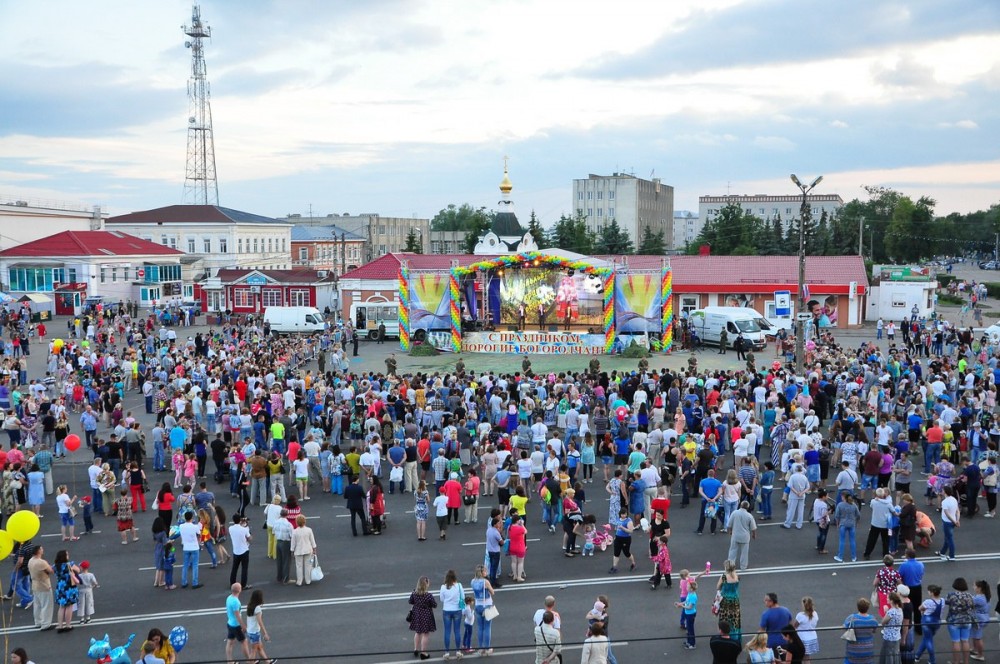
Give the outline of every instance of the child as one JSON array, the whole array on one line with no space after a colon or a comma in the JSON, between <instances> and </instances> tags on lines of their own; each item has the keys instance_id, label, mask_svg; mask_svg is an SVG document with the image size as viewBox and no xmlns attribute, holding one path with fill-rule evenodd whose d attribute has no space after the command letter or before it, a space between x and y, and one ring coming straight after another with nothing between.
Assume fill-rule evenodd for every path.
<instances>
[{"instance_id":1,"label":"child","mask_svg":"<svg viewBox=\"0 0 1000 664\"><path fill-rule=\"evenodd\" d=\"M182 481L184 472L184 468L186 459L182 451L176 451L172 456L172 463L175 474L174 483L174 487L178 488L182 486Z\"/></svg>"},{"instance_id":2,"label":"child","mask_svg":"<svg viewBox=\"0 0 1000 664\"><path fill-rule=\"evenodd\" d=\"M462 648L467 654L473 651L472 646L472 636L473 628L476 619L476 615L474 609L474 599L472 595L466 595L464 606L462 613L463 617L464 629L462 641Z\"/></svg>"},{"instance_id":3,"label":"child","mask_svg":"<svg viewBox=\"0 0 1000 664\"><path fill-rule=\"evenodd\" d=\"M185 483L193 486L195 483L195 479L197 472L198 464L196 455L192 453L189 455L184 463L184 471Z\"/></svg>"},{"instance_id":4,"label":"child","mask_svg":"<svg viewBox=\"0 0 1000 664\"><path fill-rule=\"evenodd\" d=\"M767 461L765 464L765 470L761 477L761 491L760 495L762 520L771 520L772 513L771 498L773 490L775 475L775 470L773 462Z\"/></svg>"},{"instance_id":5,"label":"child","mask_svg":"<svg viewBox=\"0 0 1000 664\"><path fill-rule=\"evenodd\" d=\"M697 581L692 579L688 581L687 594L682 601L675 603L675 606L682 609L682 622L687 632L687 638L684 645L685 649L691 650L695 649L695 638L694 625L697 613Z\"/></svg>"},{"instance_id":6,"label":"child","mask_svg":"<svg viewBox=\"0 0 1000 664\"><path fill-rule=\"evenodd\" d=\"M680 606L685 603L689 592L689 588L690 584L696 582L698 578L707 573L707 569L692 579L689 570L683 568L679 573L679 602L675 605ZM686 630L686 624L683 611L682 610L680 621L680 627Z\"/></svg>"},{"instance_id":7,"label":"child","mask_svg":"<svg viewBox=\"0 0 1000 664\"><path fill-rule=\"evenodd\" d=\"M581 482L578 481L574 483L573 487L575 491L574 499L581 511L583 512L586 501L586 496Z\"/></svg>"},{"instance_id":8,"label":"child","mask_svg":"<svg viewBox=\"0 0 1000 664\"><path fill-rule=\"evenodd\" d=\"M654 564L654 573L650 580L651 589L656 590L660 582L661 577L665 578L665 588L672 588L671 569L672 569L668 547L668 539L666 535L661 535L657 540L657 550L656 555L650 558Z\"/></svg>"},{"instance_id":9,"label":"child","mask_svg":"<svg viewBox=\"0 0 1000 664\"><path fill-rule=\"evenodd\" d=\"M168 540L164 547L164 586L166 590L174 590L176 586L173 581L173 567L176 561L174 549L174 545L172 540Z\"/></svg>"},{"instance_id":10,"label":"child","mask_svg":"<svg viewBox=\"0 0 1000 664\"><path fill-rule=\"evenodd\" d=\"M85 535L88 535L92 533L94 529L93 518L92 520L93 511L92 500L90 496L84 496L79 502L79 508L83 516L85 527Z\"/></svg>"},{"instance_id":11,"label":"child","mask_svg":"<svg viewBox=\"0 0 1000 664\"><path fill-rule=\"evenodd\" d=\"M94 594L94 588L100 587L94 574L90 572L90 565L88 561L84 560L79 565L81 572L79 576L78 595L78 614L81 620L81 624L86 624L90 622L95 611Z\"/></svg>"}]
</instances>

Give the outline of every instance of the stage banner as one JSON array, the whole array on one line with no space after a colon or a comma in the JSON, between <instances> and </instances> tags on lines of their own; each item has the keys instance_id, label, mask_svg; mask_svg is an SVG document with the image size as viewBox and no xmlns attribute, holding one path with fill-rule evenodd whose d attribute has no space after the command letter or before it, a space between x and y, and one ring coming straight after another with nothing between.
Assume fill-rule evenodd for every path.
<instances>
[{"instance_id":1,"label":"stage banner","mask_svg":"<svg viewBox=\"0 0 1000 664\"><path fill-rule=\"evenodd\" d=\"M605 338L603 334L529 332L505 332L498 331L465 333L462 340L462 352L505 354L574 355L604 355ZM445 340L441 338L442 346Z\"/></svg>"},{"instance_id":2,"label":"stage banner","mask_svg":"<svg viewBox=\"0 0 1000 664\"><path fill-rule=\"evenodd\" d=\"M614 293L617 334L654 333L659 336L662 328L661 307L662 301L660 272L641 273L630 272L616 274Z\"/></svg>"},{"instance_id":3,"label":"stage banner","mask_svg":"<svg viewBox=\"0 0 1000 664\"><path fill-rule=\"evenodd\" d=\"M449 309L450 305L449 275L438 272L420 272L409 270L409 331L411 338L414 330L448 330L451 326Z\"/></svg>"}]
</instances>

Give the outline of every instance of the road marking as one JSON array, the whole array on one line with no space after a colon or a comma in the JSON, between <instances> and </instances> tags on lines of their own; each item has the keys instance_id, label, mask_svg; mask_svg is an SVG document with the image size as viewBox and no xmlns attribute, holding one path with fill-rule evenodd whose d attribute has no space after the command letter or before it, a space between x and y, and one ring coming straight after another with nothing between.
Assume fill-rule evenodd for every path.
<instances>
[{"instance_id":1,"label":"road marking","mask_svg":"<svg viewBox=\"0 0 1000 664\"><path fill-rule=\"evenodd\" d=\"M512 655L529 654L533 654L537 651L533 648L527 649L508 650L497 648L493 656L503 657ZM583 645L563 645L561 651L564 652L583 649ZM406 660L401 660L383 663L384 664L412 664L413 658ZM618 648L628 646L630 642L624 641L613 641L614 648ZM446 661L441 657L433 657L427 661L434 662L441 661Z\"/></svg>"},{"instance_id":2,"label":"road marking","mask_svg":"<svg viewBox=\"0 0 1000 664\"><path fill-rule=\"evenodd\" d=\"M140 571L154 571L158 568L154 567L142 567L137 569ZM212 562L207 562L203 563L199 563L198 567L207 566L211 566Z\"/></svg>"},{"instance_id":3,"label":"road marking","mask_svg":"<svg viewBox=\"0 0 1000 664\"><path fill-rule=\"evenodd\" d=\"M478 546L485 545L487 542L473 542L469 543L462 543L461 546ZM533 539L526 539L525 542L535 542L542 541L538 538Z\"/></svg>"},{"instance_id":4,"label":"road marking","mask_svg":"<svg viewBox=\"0 0 1000 664\"><path fill-rule=\"evenodd\" d=\"M334 518L347 518L351 516L351 514L339 514L334 516L336 517ZM384 516L392 515L390 514L392 513L388 511L384 513Z\"/></svg>"},{"instance_id":5,"label":"road marking","mask_svg":"<svg viewBox=\"0 0 1000 664\"><path fill-rule=\"evenodd\" d=\"M591 586L596 583L604 585L615 585L629 583L648 583L648 577L643 571L631 575L605 576L575 579L551 580L518 584L506 584L496 592L503 594L511 592L549 590L556 588ZM268 611L347 605L362 603L398 601L408 599L412 591L408 589L404 592L373 595L334 597L267 604ZM117 625L122 623L153 622L205 616L217 616L225 614L225 608L209 608L145 614L127 614L93 619L91 625ZM835 570L874 569L882 566L881 560L852 563L819 563L811 565L794 565L796 572ZM739 571L740 575L759 575L788 574L790 566L781 566L755 568ZM957 562L996 561L1000 551L957 556ZM28 625L1 629L0 635L8 635L38 632L37 627ZM953 564L933 555L919 559L926 563ZM155 568L141 568L146 572ZM334 573L327 571L328 577Z\"/></svg>"},{"instance_id":6,"label":"road marking","mask_svg":"<svg viewBox=\"0 0 1000 664\"><path fill-rule=\"evenodd\" d=\"M61 533L53 533L51 534L44 534L40 536L44 538L49 537L49 538L60 537L62 536ZM91 534L100 534L102 531L95 530L90 533Z\"/></svg>"}]
</instances>

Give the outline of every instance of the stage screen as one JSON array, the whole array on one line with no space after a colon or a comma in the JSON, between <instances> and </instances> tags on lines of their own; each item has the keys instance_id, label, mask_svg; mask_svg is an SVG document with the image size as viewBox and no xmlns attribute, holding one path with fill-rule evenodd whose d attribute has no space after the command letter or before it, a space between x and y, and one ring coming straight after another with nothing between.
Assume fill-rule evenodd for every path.
<instances>
[{"instance_id":1,"label":"stage screen","mask_svg":"<svg viewBox=\"0 0 1000 664\"><path fill-rule=\"evenodd\" d=\"M577 272L570 276L566 271L541 268L507 269L500 278L501 324L518 324L520 305L524 305L527 329L539 329L539 304L544 326L555 325L564 326L568 312L572 326L594 327L603 331L603 283L600 278Z\"/></svg>"},{"instance_id":2,"label":"stage screen","mask_svg":"<svg viewBox=\"0 0 1000 664\"><path fill-rule=\"evenodd\" d=\"M426 272L411 272L410 283L410 330L434 330L451 329L450 308L449 277L445 274Z\"/></svg>"},{"instance_id":3,"label":"stage screen","mask_svg":"<svg viewBox=\"0 0 1000 664\"><path fill-rule=\"evenodd\" d=\"M661 275L657 273L640 273L636 274L617 274L615 281L615 314L618 333L660 333L662 329L661 314Z\"/></svg>"}]
</instances>

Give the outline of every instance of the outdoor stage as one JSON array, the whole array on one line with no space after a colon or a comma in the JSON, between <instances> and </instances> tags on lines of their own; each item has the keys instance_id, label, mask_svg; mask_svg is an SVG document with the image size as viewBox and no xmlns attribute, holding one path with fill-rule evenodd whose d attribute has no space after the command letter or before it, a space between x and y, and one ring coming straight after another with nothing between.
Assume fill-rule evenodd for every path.
<instances>
[{"instance_id":1,"label":"outdoor stage","mask_svg":"<svg viewBox=\"0 0 1000 664\"><path fill-rule=\"evenodd\" d=\"M400 348L408 351L411 343L430 343L442 351L502 354L549 354L588 355L616 353L633 341L654 350L669 352L673 338L672 273L666 258L659 270L631 271L624 256L619 263L556 250L546 250L490 257L463 265L456 259L449 270L411 270L403 260L398 277Z\"/></svg>"}]
</instances>

